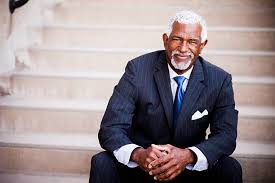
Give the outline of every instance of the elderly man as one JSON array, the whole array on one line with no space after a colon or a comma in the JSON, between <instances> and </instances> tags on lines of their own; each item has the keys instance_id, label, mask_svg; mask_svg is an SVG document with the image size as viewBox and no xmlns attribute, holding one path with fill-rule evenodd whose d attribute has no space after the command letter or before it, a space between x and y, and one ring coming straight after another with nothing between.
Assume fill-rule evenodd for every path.
<instances>
[{"instance_id":1,"label":"elderly man","mask_svg":"<svg viewBox=\"0 0 275 183\"><path fill-rule=\"evenodd\" d=\"M207 43L207 37L206 22L198 15L190 11L183 11L176 14L169 23L168 30L163 36L164 50L149 53L132 60L127 64L125 72L114 90L101 123L99 134L100 145L107 151L97 154L92 158L90 182L95 183L107 183L116 182L131 183L168 181L177 182L202 182L233 183L242 182L242 170L240 164L229 155L233 153L236 145L238 112L235 108L234 96L230 74L206 61L199 55ZM206 130L210 124L210 135L206 139Z\"/></svg>"}]
</instances>

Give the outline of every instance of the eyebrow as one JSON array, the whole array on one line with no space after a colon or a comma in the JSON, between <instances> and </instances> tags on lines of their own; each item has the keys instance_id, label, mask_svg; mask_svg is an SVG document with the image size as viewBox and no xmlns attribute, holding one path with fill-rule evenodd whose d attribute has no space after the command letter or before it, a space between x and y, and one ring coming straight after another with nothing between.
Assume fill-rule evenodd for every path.
<instances>
[{"instance_id":1,"label":"eyebrow","mask_svg":"<svg viewBox=\"0 0 275 183\"><path fill-rule=\"evenodd\" d=\"M189 37L189 41L190 39L195 40L198 40L199 42L200 38L198 37L192 37L190 38ZM176 38L183 39L185 38L178 36L174 35L170 38Z\"/></svg>"}]
</instances>

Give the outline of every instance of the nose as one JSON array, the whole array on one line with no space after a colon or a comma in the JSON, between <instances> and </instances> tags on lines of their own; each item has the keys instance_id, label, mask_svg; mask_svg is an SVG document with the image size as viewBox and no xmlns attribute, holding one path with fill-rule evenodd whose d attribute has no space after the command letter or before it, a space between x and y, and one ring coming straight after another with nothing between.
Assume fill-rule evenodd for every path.
<instances>
[{"instance_id":1,"label":"nose","mask_svg":"<svg viewBox=\"0 0 275 183\"><path fill-rule=\"evenodd\" d=\"M188 48L187 41L183 41L181 45L179 46L179 50L182 52L187 52L188 50Z\"/></svg>"}]
</instances>

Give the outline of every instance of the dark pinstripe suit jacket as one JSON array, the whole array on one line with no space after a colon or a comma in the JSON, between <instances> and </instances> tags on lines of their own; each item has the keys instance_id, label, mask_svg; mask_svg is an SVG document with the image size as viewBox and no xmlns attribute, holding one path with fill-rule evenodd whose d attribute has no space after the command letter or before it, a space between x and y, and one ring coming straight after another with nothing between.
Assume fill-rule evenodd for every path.
<instances>
[{"instance_id":1,"label":"dark pinstripe suit jacket","mask_svg":"<svg viewBox=\"0 0 275 183\"><path fill-rule=\"evenodd\" d=\"M195 146L203 152L207 159L210 166L223 156L228 156L234 151L236 144L238 111L235 110L234 96L232 86L231 75L216 66L211 64L200 57L196 61L185 93L183 106L180 114L176 122L176 127L173 127L173 102L168 68L165 53L164 51L157 51L139 57L134 59L128 63L124 74L115 88L109 102L105 113L101 123L99 134L99 140L102 147L108 151L112 152L122 146L131 143L137 144L146 148L152 144L171 144L180 148ZM197 120L191 120L192 115L197 111L203 112L206 108L209 114ZM206 129L210 124L211 133L206 140Z\"/></svg>"}]
</instances>

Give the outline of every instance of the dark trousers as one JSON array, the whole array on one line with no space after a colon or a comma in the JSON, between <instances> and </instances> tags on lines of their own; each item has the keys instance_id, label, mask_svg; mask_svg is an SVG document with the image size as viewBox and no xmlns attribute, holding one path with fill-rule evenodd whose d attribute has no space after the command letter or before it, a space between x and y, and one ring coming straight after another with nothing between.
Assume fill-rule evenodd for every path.
<instances>
[{"instance_id":1,"label":"dark trousers","mask_svg":"<svg viewBox=\"0 0 275 183\"><path fill-rule=\"evenodd\" d=\"M92 157L89 183L157 183L160 181L155 181L152 176L140 169L139 167L135 168L130 168L118 162L112 154L107 152L102 152ZM197 171L190 171L186 169L175 179L170 183L183 183L187 182L197 183L195 182L205 183L209 182L214 183L242 183L242 169L238 161L231 157L227 157L220 160L213 166L207 170L199 172Z\"/></svg>"}]
</instances>

